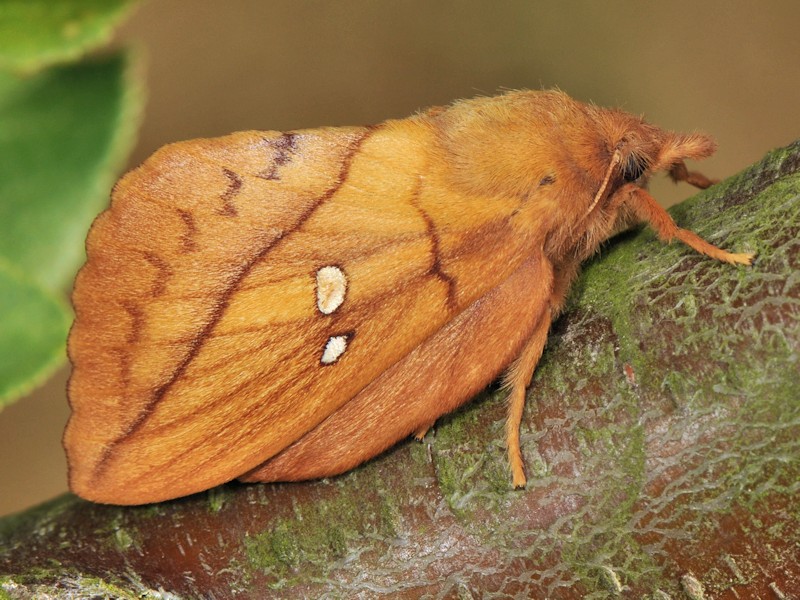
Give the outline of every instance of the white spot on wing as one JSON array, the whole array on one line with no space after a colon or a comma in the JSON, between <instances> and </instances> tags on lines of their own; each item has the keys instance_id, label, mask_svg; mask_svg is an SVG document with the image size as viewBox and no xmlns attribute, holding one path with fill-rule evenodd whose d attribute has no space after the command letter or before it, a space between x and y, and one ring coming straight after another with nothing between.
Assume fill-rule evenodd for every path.
<instances>
[{"instance_id":1,"label":"white spot on wing","mask_svg":"<svg viewBox=\"0 0 800 600\"><path fill-rule=\"evenodd\" d=\"M336 266L326 266L319 269L316 274L316 289L317 305L320 312L326 315L333 313L343 303L347 287L347 279L342 269Z\"/></svg>"},{"instance_id":2,"label":"white spot on wing","mask_svg":"<svg viewBox=\"0 0 800 600\"><path fill-rule=\"evenodd\" d=\"M326 343L320 362L325 365L332 364L336 362L346 350L347 346L347 335L337 335L329 338Z\"/></svg>"}]
</instances>

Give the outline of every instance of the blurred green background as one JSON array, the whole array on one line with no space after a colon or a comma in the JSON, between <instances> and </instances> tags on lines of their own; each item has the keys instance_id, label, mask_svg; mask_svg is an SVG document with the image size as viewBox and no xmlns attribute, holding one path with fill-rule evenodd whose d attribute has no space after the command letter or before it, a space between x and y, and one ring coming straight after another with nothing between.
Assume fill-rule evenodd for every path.
<instances>
[{"instance_id":1,"label":"blurred green background","mask_svg":"<svg viewBox=\"0 0 800 600\"><path fill-rule=\"evenodd\" d=\"M161 0L142 4L116 35L115 45L135 44L144 54L148 100L140 137L128 166L135 166L165 142L248 129L291 129L327 125L375 123L390 117L402 117L427 106L504 89L558 87L577 98L644 114L652 123L678 130L703 130L715 136L721 148L701 169L711 177L726 177L760 158L768 149L789 143L800 135L800 34L800 4L793 2L588 2L377 0L308 1L288 0ZM19 510L66 490L66 467L59 439L68 414L65 393L67 370L63 370L43 388L0 413L0 515ZM651 189L665 205L691 195L691 188L657 180Z\"/></svg>"}]
</instances>

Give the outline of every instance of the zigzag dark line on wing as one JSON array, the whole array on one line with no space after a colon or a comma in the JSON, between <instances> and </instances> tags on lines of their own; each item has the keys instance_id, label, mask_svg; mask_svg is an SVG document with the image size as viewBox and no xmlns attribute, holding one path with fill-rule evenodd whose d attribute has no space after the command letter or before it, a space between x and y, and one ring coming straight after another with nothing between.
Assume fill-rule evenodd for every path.
<instances>
[{"instance_id":1,"label":"zigzag dark line on wing","mask_svg":"<svg viewBox=\"0 0 800 600\"><path fill-rule=\"evenodd\" d=\"M197 227L193 216L189 211L178 208L176 210L185 226L186 232L181 236L182 248L182 253L187 253L197 250L197 245L195 239L197 232Z\"/></svg>"},{"instance_id":2,"label":"zigzag dark line on wing","mask_svg":"<svg viewBox=\"0 0 800 600\"><path fill-rule=\"evenodd\" d=\"M363 143L378 127L370 127L361 136L350 143L348 151L343 160L339 174L334 184L319 197L315 203L302 214L291 228L273 240L244 264L220 298L206 326L198 333L184 359L177 366L168 380L154 391L151 398L125 431L109 444L104 450L94 470L94 478L99 477L105 469L119 444L141 428L161 400L185 371L198 354L213 330L224 314L230 300L242 281L257 263L264 259L282 240L288 238L292 232L298 229L314 214L317 209L334 196L346 180L354 157Z\"/></svg>"},{"instance_id":3,"label":"zigzag dark line on wing","mask_svg":"<svg viewBox=\"0 0 800 600\"><path fill-rule=\"evenodd\" d=\"M279 174L279 168L291 162L293 154L297 151L297 134L292 132L284 132L277 140L269 139L264 140L266 144L276 150L276 154L271 163L270 167L255 176L267 180L279 181L281 178Z\"/></svg>"},{"instance_id":4,"label":"zigzag dark line on wing","mask_svg":"<svg viewBox=\"0 0 800 600\"><path fill-rule=\"evenodd\" d=\"M450 309L454 311L456 304L456 292L457 280L453 277L445 272L442 265L439 233L433 220L429 214L419 204L418 199L421 195L422 181L421 178L417 183L412 200L411 198L410 204L419 212L426 224L426 231L431 243L431 247L432 263L427 274L437 278L447 285L447 304Z\"/></svg>"},{"instance_id":5,"label":"zigzag dark line on wing","mask_svg":"<svg viewBox=\"0 0 800 600\"><path fill-rule=\"evenodd\" d=\"M156 254L152 252L142 252L143 259L156 269L158 275L153 283L150 294L154 299L164 294L166 290L167 283L172 276L172 270L169 264Z\"/></svg>"},{"instance_id":6,"label":"zigzag dark line on wing","mask_svg":"<svg viewBox=\"0 0 800 600\"><path fill-rule=\"evenodd\" d=\"M239 175L227 168L223 168L223 172L230 182L226 190L220 197L224 205L218 211L221 215L234 217L239 215L236 205L231 201L239 192L242 186L242 180Z\"/></svg>"},{"instance_id":7,"label":"zigzag dark line on wing","mask_svg":"<svg viewBox=\"0 0 800 600\"><path fill-rule=\"evenodd\" d=\"M125 339L125 344L121 346L111 347L110 352L117 357L119 364L120 379L123 389L128 389L130 385L131 363L131 356L129 347L138 343L142 329L143 315L141 310L134 302L126 301L122 303L123 310L128 314L131 321L129 332Z\"/></svg>"}]
</instances>

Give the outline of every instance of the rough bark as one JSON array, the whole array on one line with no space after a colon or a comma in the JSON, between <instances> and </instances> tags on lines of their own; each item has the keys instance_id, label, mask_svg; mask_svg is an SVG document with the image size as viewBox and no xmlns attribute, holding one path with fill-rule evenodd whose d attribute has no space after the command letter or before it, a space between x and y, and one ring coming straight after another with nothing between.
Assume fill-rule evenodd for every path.
<instances>
[{"instance_id":1,"label":"rough bark","mask_svg":"<svg viewBox=\"0 0 800 600\"><path fill-rule=\"evenodd\" d=\"M679 245L662 246L647 229L615 239L588 268L574 291L568 312L556 325L530 391L521 437L530 481L525 491L512 491L503 449L504 393L492 389L440 423L420 443L409 441L343 477L301 484L257 485L229 484L192 497L145 507L125 508L95 505L68 495L0 522L0 596L21 597L226 598L371 597L416 598L603 598L619 596L666 598L789 598L800 592L800 183L800 142L769 154L762 162L672 210L677 221L723 247L759 253L752 268L718 264Z\"/></svg>"}]
</instances>

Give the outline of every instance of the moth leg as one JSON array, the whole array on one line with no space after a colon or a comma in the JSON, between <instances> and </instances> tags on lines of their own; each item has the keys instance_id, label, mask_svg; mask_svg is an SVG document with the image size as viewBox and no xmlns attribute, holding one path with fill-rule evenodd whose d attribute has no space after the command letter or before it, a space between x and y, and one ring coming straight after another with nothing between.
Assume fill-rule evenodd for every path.
<instances>
[{"instance_id":1,"label":"moth leg","mask_svg":"<svg viewBox=\"0 0 800 600\"><path fill-rule=\"evenodd\" d=\"M701 189L705 189L718 182L717 180L713 180L698 172L694 171L689 171L684 163L682 161L673 165L669 172L669 176L676 182L683 181Z\"/></svg>"},{"instance_id":2,"label":"moth leg","mask_svg":"<svg viewBox=\"0 0 800 600\"><path fill-rule=\"evenodd\" d=\"M422 441L428 431L432 428L435 423L435 421L427 424L419 428L412 436L418 441Z\"/></svg>"},{"instance_id":3,"label":"moth leg","mask_svg":"<svg viewBox=\"0 0 800 600\"><path fill-rule=\"evenodd\" d=\"M657 202L653 197L644 190L633 185L628 191L632 201L628 205L641 220L648 222L662 240L667 241L677 239L699 252L721 261L733 264L750 264L754 255L747 253L730 253L711 244L692 232L678 227L668 213Z\"/></svg>"},{"instance_id":4,"label":"moth leg","mask_svg":"<svg viewBox=\"0 0 800 600\"><path fill-rule=\"evenodd\" d=\"M541 317L531 336L519 356L505 373L504 378L504 386L510 388L508 400L508 415L506 423L506 434L508 458L512 472L513 484L515 488L524 488L526 484L526 478L520 445L520 428L525 403L526 389L530 382L535 368L542 354L546 342L551 320L549 311L546 311Z\"/></svg>"}]
</instances>

